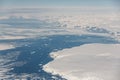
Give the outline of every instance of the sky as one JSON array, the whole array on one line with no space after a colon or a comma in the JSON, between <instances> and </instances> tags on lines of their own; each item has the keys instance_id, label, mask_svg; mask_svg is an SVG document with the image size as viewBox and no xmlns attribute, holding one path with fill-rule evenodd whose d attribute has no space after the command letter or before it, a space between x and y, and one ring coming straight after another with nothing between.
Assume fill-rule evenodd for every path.
<instances>
[{"instance_id":1,"label":"sky","mask_svg":"<svg viewBox=\"0 0 120 80\"><path fill-rule=\"evenodd\" d=\"M63 7L61 8L66 7L112 7L116 6L118 7L120 0L0 0L0 8L48 8L59 7Z\"/></svg>"}]
</instances>

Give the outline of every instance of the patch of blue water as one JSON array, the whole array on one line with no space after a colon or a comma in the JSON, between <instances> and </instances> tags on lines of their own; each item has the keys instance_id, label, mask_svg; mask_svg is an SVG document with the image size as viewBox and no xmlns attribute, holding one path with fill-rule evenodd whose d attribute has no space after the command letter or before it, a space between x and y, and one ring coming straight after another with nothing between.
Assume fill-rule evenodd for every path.
<instances>
[{"instance_id":1,"label":"patch of blue water","mask_svg":"<svg viewBox=\"0 0 120 80\"><path fill-rule=\"evenodd\" d=\"M2 40L0 41L1 43L4 42L16 43L18 45L22 44L23 45L14 49L12 49L1 51L0 52L1 55L4 55L9 53L10 55L10 52L14 52L13 53L17 51L21 53L20 54L14 62L10 62L6 64L18 62L27 62L24 65L20 66L13 66L13 70L10 71L9 74L14 74L19 75L24 73L29 74L35 73L36 74L40 77L44 77L47 80L52 80L52 77L53 75L44 71L45 70L42 70L43 65L44 65L48 63L53 60L49 55L49 53L67 48L69 48L82 45L84 44L97 43L111 44L115 44L118 43L117 41L111 38L107 37L91 35L80 35L82 36L76 35L52 35L54 36L49 36L43 37L32 39L15 40L10 40L2 41ZM62 80L64 80L59 76L55 76L57 77Z\"/></svg>"}]
</instances>

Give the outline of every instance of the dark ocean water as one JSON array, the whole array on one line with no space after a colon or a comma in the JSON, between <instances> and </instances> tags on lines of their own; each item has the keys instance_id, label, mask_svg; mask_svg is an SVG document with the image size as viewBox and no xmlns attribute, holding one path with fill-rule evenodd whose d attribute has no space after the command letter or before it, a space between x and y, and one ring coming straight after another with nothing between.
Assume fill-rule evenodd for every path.
<instances>
[{"instance_id":1,"label":"dark ocean water","mask_svg":"<svg viewBox=\"0 0 120 80\"><path fill-rule=\"evenodd\" d=\"M51 36L46 36L38 38L32 39L28 39L12 40L0 40L0 43L12 43L19 47L17 47L13 49L6 50L0 51L0 55L12 55L17 53L15 52L19 52L20 53L15 60L9 62L3 65L7 65L13 63L15 64L11 67L14 69L10 71L5 75L10 75L15 74L20 76L20 75L24 73L27 74L36 74L36 77L40 77L45 79L46 80L65 80L60 77L61 76L56 75L52 75L52 74L46 72L42 69L43 65L47 64L48 63L53 60L49 55L49 53L53 52L67 48L71 48L77 46L84 45L82 44L99 43L110 44L114 44L118 43L117 41L111 38L107 37L91 35L55 35ZM31 76L30 76L26 79L31 79ZM55 79L53 79L53 76L57 78ZM11 79L14 79L14 77L11 77Z\"/></svg>"}]
</instances>

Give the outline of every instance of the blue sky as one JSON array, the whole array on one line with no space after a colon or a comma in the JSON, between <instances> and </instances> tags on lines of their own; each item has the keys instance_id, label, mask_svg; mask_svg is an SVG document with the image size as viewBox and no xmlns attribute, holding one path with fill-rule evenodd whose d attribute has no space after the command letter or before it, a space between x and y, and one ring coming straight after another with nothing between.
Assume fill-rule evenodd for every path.
<instances>
[{"instance_id":1,"label":"blue sky","mask_svg":"<svg viewBox=\"0 0 120 80\"><path fill-rule=\"evenodd\" d=\"M47 7L51 8L49 7L86 7L84 6L91 7L89 6L98 7L109 7L118 6L117 3L119 3L119 0L0 0L0 8L36 8Z\"/></svg>"}]
</instances>

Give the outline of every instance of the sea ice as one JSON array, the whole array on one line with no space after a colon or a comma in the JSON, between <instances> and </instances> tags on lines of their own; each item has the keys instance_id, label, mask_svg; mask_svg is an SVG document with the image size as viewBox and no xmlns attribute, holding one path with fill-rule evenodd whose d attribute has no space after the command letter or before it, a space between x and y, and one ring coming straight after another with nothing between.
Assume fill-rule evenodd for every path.
<instances>
[{"instance_id":1,"label":"sea ice","mask_svg":"<svg viewBox=\"0 0 120 80\"><path fill-rule=\"evenodd\" d=\"M70 49L65 49L61 51L55 52L54 52L50 54L52 58L54 58L55 59L44 66L44 70L53 74L58 74L69 80L119 80L119 74L120 68L119 70L120 65L119 60L120 62L120 44L87 44L79 47L75 47Z\"/></svg>"}]
</instances>

